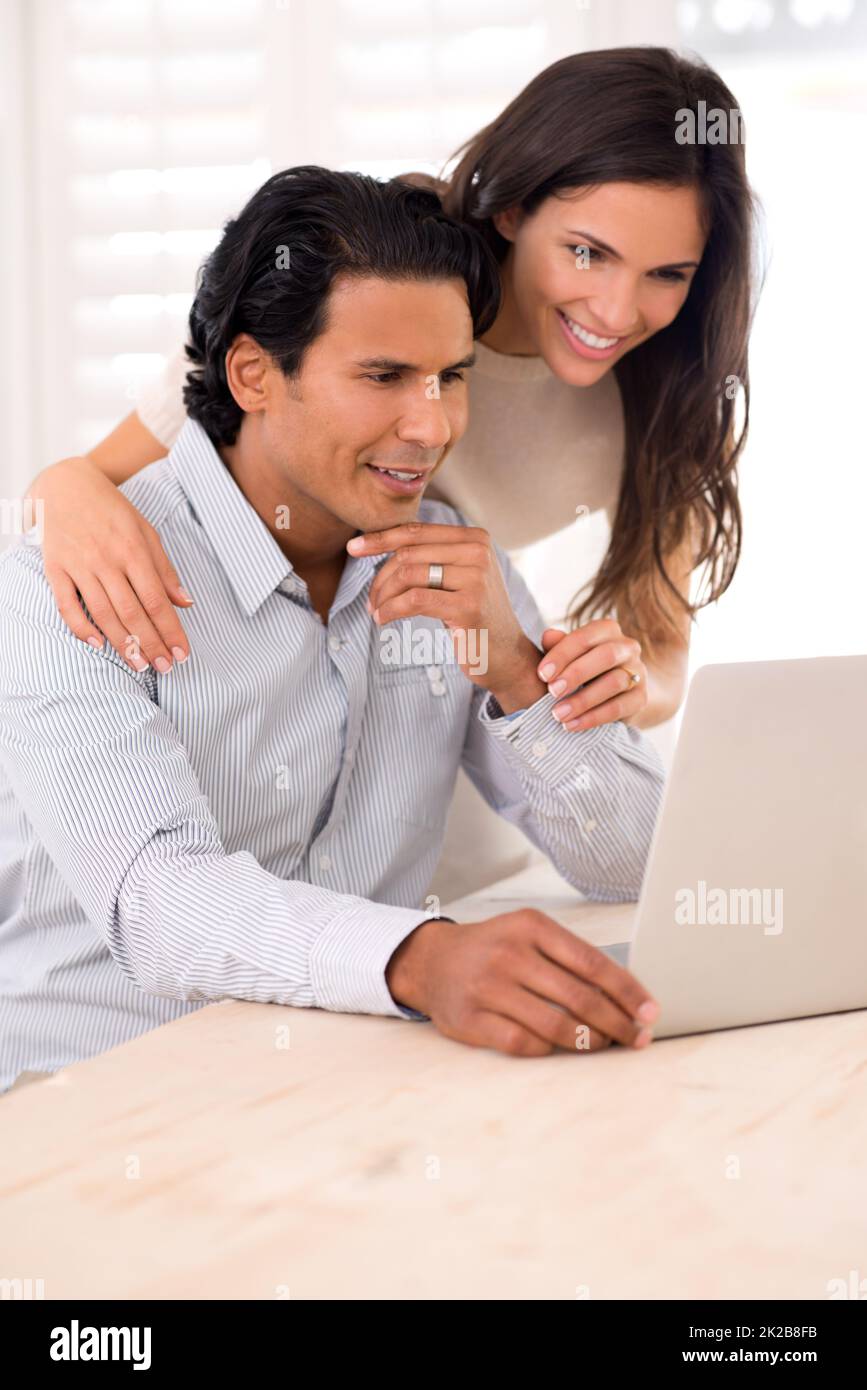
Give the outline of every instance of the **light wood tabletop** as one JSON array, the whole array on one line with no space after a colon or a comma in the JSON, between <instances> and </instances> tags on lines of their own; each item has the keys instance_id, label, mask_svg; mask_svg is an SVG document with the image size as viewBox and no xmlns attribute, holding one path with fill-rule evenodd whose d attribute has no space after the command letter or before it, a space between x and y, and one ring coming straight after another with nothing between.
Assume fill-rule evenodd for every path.
<instances>
[{"instance_id":1,"label":"light wood tabletop","mask_svg":"<svg viewBox=\"0 0 867 1390\"><path fill-rule=\"evenodd\" d=\"M648 1048L518 1059L448 1041L426 1023L223 1001L0 1099L0 1277L38 1280L50 1298L522 1298L828 1298L832 1281L867 1277L867 1011L655 1042ZM629 936L636 907L586 904L553 874L536 867L443 911L467 921L531 903L599 944Z\"/></svg>"}]
</instances>

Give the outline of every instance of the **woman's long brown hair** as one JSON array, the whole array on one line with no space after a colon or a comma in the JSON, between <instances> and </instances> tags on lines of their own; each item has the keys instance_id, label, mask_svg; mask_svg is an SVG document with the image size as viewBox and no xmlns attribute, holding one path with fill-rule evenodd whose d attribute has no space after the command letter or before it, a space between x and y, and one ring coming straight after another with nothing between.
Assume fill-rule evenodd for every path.
<instances>
[{"instance_id":1,"label":"woman's long brown hair","mask_svg":"<svg viewBox=\"0 0 867 1390\"><path fill-rule=\"evenodd\" d=\"M614 367L625 412L625 453L623 479L609 549L595 578L574 596L569 617L574 627L592 616L615 614L629 635L640 634L645 647L682 638L675 623L722 596L734 576L741 549L742 519L737 490L737 468L749 421L748 339L757 283L755 255L755 205L746 176L743 143L677 143L678 114L705 102L708 121L715 110L740 116L733 95L712 68L663 48L637 47L577 53L540 72L503 112L453 156L458 162L440 190L445 211L478 228L502 263L510 244L495 230L492 215L518 204L530 215L549 196L617 181L698 187L708 230L706 249L678 318L622 358ZM693 545L693 569L705 567L705 595L685 600L666 567L681 544Z\"/></svg>"}]
</instances>

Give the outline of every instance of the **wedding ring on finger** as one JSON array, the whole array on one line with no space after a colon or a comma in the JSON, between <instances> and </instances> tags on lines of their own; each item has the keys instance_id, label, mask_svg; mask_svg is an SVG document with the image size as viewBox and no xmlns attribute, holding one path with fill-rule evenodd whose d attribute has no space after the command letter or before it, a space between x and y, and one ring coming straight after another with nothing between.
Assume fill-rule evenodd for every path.
<instances>
[{"instance_id":1,"label":"wedding ring on finger","mask_svg":"<svg viewBox=\"0 0 867 1390\"><path fill-rule=\"evenodd\" d=\"M441 589L443 585L444 570L442 565L434 563L430 563L429 568L428 583L427 587L437 589Z\"/></svg>"},{"instance_id":2,"label":"wedding ring on finger","mask_svg":"<svg viewBox=\"0 0 867 1390\"><path fill-rule=\"evenodd\" d=\"M629 677L631 684L636 685L641 682L641 677L640 673L634 672L625 666L620 669L623 669Z\"/></svg>"}]
</instances>

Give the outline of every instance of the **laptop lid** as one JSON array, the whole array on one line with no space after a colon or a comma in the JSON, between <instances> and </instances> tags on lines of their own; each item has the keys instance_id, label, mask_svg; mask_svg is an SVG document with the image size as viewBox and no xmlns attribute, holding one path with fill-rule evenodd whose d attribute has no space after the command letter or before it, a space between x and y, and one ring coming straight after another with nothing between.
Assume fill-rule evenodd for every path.
<instances>
[{"instance_id":1,"label":"laptop lid","mask_svg":"<svg viewBox=\"0 0 867 1390\"><path fill-rule=\"evenodd\" d=\"M663 1011L653 1033L660 1037L867 1007L867 688L867 655L704 666L693 677L643 881L629 968L660 1002Z\"/></svg>"}]
</instances>

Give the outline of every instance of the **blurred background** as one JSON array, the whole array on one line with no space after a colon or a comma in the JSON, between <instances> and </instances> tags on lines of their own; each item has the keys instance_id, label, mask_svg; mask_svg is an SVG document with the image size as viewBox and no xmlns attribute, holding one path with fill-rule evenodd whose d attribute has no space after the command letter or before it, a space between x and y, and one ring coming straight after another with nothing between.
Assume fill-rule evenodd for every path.
<instances>
[{"instance_id":1,"label":"blurred background","mask_svg":"<svg viewBox=\"0 0 867 1390\"><path fill-rule=\"evenodd\" d=\"M867 21L865 0L0 0L0 88L4 213L0 227L4 335L0 384L6 433L0 457L0 496L15 497L43 464L94 445L134 405L137 391L182 339L197 266L226 220L272 171L312 162L388 176L413 169L438 172L461 143L496 114L538 70L571 51L653 42L697 52L720 70L746 118L748 169L765 211L768 274L753 336L751 436L740 470L746 526L742 564L728 593L697 622L690 663L864 652L867 643L862 557L867 481L862 385L867 301L864 271ZM601 513L517 557L548 617L574 593L579 553L582 579L608 544Z\"/></svg>"}]
</instances>

